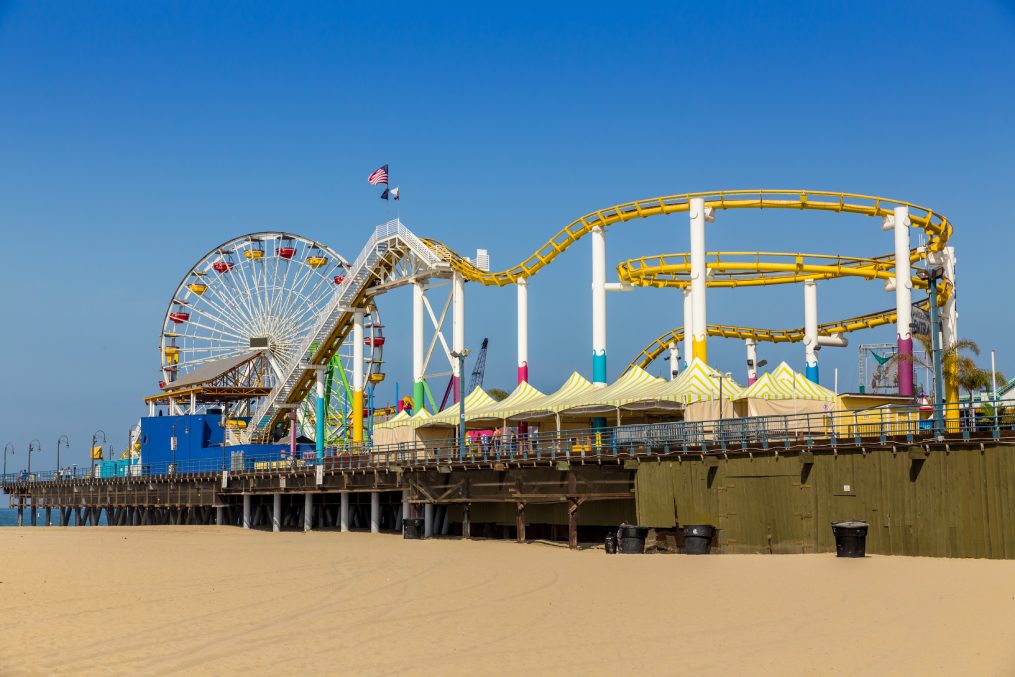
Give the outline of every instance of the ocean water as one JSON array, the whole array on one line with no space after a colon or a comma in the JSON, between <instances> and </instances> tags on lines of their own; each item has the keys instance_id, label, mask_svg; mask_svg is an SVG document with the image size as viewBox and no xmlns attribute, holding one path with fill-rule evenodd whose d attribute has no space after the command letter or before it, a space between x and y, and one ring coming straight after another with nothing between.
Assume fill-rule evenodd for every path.
<instances>
[{"instance_id":1,"label":"ocean water","mask_svg":"<svg viewBox=\"0 0 1015 677\"><path fill-rule=\"evenodd\" d=\"M0 528L5 527L17 527L17 510L8 508L0 508ZM38 526L44 526L45 515L45 511L40 509L38 512L37 520ZM23 521L25 527L30 527L30 510L25 509ZM58 525L58 514L55 509L52 513L52 518L54 525ZM99 525L102 526L106 524L104 513L100 520ZM0 495L0 500L7 498ZM74 519L72 516L72 525Z\"/></svg>"}]
</instances>

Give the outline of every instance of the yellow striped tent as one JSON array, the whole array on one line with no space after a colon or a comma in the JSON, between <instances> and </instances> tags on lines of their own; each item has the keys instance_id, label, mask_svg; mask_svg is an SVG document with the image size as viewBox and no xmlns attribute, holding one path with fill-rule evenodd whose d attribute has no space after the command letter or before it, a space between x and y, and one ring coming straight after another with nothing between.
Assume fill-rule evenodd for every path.
<instances>
[{"instance_id":1,"label":"yellow striped tent","mask_svg":"<svg viewBox=\"0 0 1015 677\"><path fill-rule=\"evenodd\" d=\"M511 421L518 421L530 420L554 416L573 399L594 388L593 384L576 372L573 372L561 387L552 393L527 402L523 410L508 417Z\"/></svg>"},{"instance_id":2,"label":"yellow striped tent","mask_svg":"<svg viewBox=\"0 0 1015 677\"><path fill-rule=\"evenodd\" d=\"M610 412L625 404L643 399L645 392L664 383L663 379L652 376L639 366L633 366L612 384L604 388L592 388L575 395L568 401L562 404L561 412L569 414L597 414Z\"/></svg>"},{"instance_id":3,"label":"yellow striped tent","mask_svg":"<svg viewBox=\"0 0 1015 677\"><path fill-rule=\"evenodd\" d=\"M472 427L483 427L481 423L501 423L506 419L512 416L526 411L532 402L546 397L546 395L532 386L527 382L521 382L510 395L503 400L488 406L478 408L471 412L467 412L467 424L477 424Z\"/></svg>"},{"instance_id":4,"label":"yellow striped tent","mask_svg":"<svg viewBox=\"0 0 1015 677\"><path fill-rule=\"evenodd\" d=\"M735 406L736 416L752 416L785 415L827 412L833 408L836 397L834 392L808 380L801 374L794 371L787 363L783 362L770 373L764 374L738 397Z\"/></svg>"},{"instance_id":5,"label":"yellow striped tent","mask_svg":"<svg viewBox=\"0 0 1015 677\"><path fill-rule=\"evenodd\" d=\"M459 426L459 413L460 407L458 403L454 403L435 415L417 424L417 427L454 426ZM464 398L465 417L467 421L471 412L492 405L497 402L478 386Z\"/></svg>"}]
</instances>

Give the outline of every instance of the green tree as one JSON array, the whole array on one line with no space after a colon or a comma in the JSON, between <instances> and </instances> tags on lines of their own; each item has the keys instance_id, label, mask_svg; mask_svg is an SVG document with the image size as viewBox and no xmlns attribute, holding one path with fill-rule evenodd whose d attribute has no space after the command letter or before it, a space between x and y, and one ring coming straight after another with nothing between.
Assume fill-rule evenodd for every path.
<instances>
[{"instance_id":1,"label":"green tree","mask_svg":"<svg viewBox=\"0 0 1015 677\"><path fill-rule=\"evenodd\" d=\"M942 359L946 360L951 357L955 357L958 371L958 385L967 391L972 399L974 391L991 386L991 370L980 368L972 357L962 354L963 350L979 356L981 351L979 345L971 339L959 339L953 346L942 351ZM886 379L897 384L898 365L903 361L911 361L917 366L933 369L931 338L925 334L914 334L914 337L924 350L924 357L895 354L875 371L874 382ZM996 378L999 383L1007 382L1002 372L996 372Z\"/></svg>"},{"instance_id":2,"label":"green tree","mask_svg":"<svg viewBox=\"0 0 1015 677\"><path fill-rule=\"evenodd\" d=\"M488 395L496 401L501 401L508 397L509 393L503 389L497 388L491 388L486 391Z\"/></svg>"}]
</instances>

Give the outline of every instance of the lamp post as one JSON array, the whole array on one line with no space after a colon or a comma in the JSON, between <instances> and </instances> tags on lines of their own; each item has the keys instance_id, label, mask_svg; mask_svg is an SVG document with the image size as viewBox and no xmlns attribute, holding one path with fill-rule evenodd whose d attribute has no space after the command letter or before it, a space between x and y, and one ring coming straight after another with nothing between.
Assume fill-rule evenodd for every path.
<instances>
[{"instance_id":1,"label":"lamp post","mask_svg":"<svg viewBox=\"0 0 1015 677\"><path fill-rule=\"evenodd\" d=\"M92 474L94 475L95 462L94 451L97 444L98 438L101 434L101 440L104 445L106 442L106 435L103 430L99 429L93 433L91 446L89 450L90 460L90 466L92 469Z\"/></svg>"},{"instance_id":2,"label":"lamp post","mask_svg":"<svg viewBox=\"0 0 1015 677\"><path fill-rule=\"evenodd\" d=\"M56 463L57 479L60 479L61 475L60 456L61 445L63 444L69 448L70 446L69 438L65 435L61 435L58 439L57 445L56 456Z\"/></svg>"},{"instance_id":3,"label":"lamp post","mask_svg":"<svg viewBox=\"0 0 1015 677\"><path fill-rule=\"evenodd\" d=\"M465 455L465 440L466 428L465 421L464 390L461 386L461 379L464 372L464 367L465 359L470 353L470 349L463 349L459 352L453 350L450 354L451 357L458 360L459 388L459 438L458 442L459 450L459 460L463 462Z\"/></svg>"},{"instance_id":4,"label":"lamp post","mask_svg":"<svg viewBox=\"0 0 1015 677\"><path fill-rule=\"evenodd\" d=\"M6 476L7 465L7 461L8 455L13 456L16 448L14 444L10 443L7 443L4 448L3 457L3 475Z\"/></svg>"},{"instance_id":5,"label":"lamp post","mask_svg":"<svg viewBox=\"0 0 1015 677\"><path fill-rule=\"evenodd\" d=\"M39 453L42 451L41 444L37 439L33 439L29 444L28 451L27 473L31 478L31 457L33 450L37 453Z\"/></svg>"},{"instance_id":6,"label":"lamp post","mask_svg":"<svg viewBox=\"0 0 1015 677\"><path fill-rule=\"evenodd\" d=\"M928 281L928 287L931 327L932 360L934 371L934 407L933 420L935 433L939 434L943 431L944 407L944 385L939 313L937 301L937 282L945 275L942 267L935 267L921 270L918 276Z\"/></svg>"}]
</instances>

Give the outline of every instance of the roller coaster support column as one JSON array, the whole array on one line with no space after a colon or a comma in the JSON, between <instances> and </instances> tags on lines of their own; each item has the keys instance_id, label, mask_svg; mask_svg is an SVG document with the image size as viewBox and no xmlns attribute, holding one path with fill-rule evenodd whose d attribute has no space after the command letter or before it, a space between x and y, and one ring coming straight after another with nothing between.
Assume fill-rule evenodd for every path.
<instances>
[{"instance_id":1,"label":"roller coaster support column","mask_svg":"<svg viewBox=\"0 0 1015 677\"><path fill-rule=\"evenodd\" d=\"M954 247L945 247L940 256L945 278L950 284L949 294L944 305L941 319L946 411L946 424L948 432L958 432L960 424L959 397L957 356L954 346L958 340L956 292L956 260Z\"/></svg>"},{"instance_id":2,"label":"roller coaster support column","mask_svg":"<svg viewBox=\"0 0 1015 677\"><path fill-rule=\"evenodd\" d=\"M691 287L692 297L692 356L707 364L706 274L705 247L705 223L715 221L710 209L706 212L703 198L690 198L690 207Z\"/></svg>"},{"instance_id":3,"label":"roller coaster support column","mask_svg":"<svg viewBox=\"0 0 1015 677\"><path fill-rule=\"evenodd\" d=\"M669 354L669 360L670 380L675 379L679 374L679 351L676 342L670 342L668 346Z\"/></svg>"},{"instance_id":4,"label":"roller coaster support column","mask_svg":"<svg viewBox=\"0 0 1015 677\"><path fill-rule=\"evenodd\" d=\"M693 356L692 345L693 306L691 289L686 286L683 290L683 338L684 348L683 352L684 356L685 364L690 362Z\"/></svg>"},{"instance_id":5,"label":"roller coaster support column","mask_svg":"<svg viewBox=\"0 0 1015 677\"><path fill-rule=\"evenodd\" d=\"M747 384L749 386L756 382L757 378L757 354L756 343L754 339L748 337L745 342L747 357Z\"/></svg>"},{"instance_id":6,"label":"roller coaster support column","mask_svg":"<svg viewBox=\"0 0 1015 677\"><path fill-rule=\"evenodd\" d=\"M521 278L516 282L517 296L517 351L518 383L528 382L528 305L527 278Z\"/></svg>"},{"instance_id":7,"label":"roller coaster support column","mask_svg":"<svg viewBox=\"0 0 1015 677\"><path fill-rule=\"evenodd\" d=\"M606 259L605 230L599 225L591 230L592 248L592 324L593 360L592 377L593 385L603 387L607 386L606 327ZM597 429L605 427L606 421L605 417L594 417L591 421L592 427Z\"/></svg>"},{"instance_id":8,"label":"roller coaster support column","mask_svg":"<svg viewBox=\"0 0 1015 677\"><path fill-rule=\"evenodd\" d=\"M316 457L319 463L323 461L325 451L326 435L326 400L325 402L326 369L326 365L316 365L316 402L315 421L316 425L315 436L315 443Z\"/></svg>"},{"instance_id":9,"label":"roller coaster support column","mask_svg":"<svg viewBox=\"0 0 1015 677\"><path fill-rule=\"evenodd\" d=\"M364 381L364 364L363 360L364 344L364 310L356 309L353 314L353 363L352 386L353 390L352 405L353 431L352 440L357 444L363 442L364 420L364 399L363 395Z\"/></svg>"},{"instance_id":10,"label":"roller coaster support column","mask_svg":"<svg viewBox=\"0 0 1015 677\"><path fill-rule=\"evenodd\" d=\"M528 300L527 279L523 277L516 282L517 296L517 363L518 369L517 376L518 384L528 381ZM519 436L528 434L528 422L518 422L517 429Z\"/></svg>"},{"instance_id":11,"label":"roller coaster support column","mask_svg":"<svg viewBox=\"0 0 1015 677\"><path fill-rule=\"evenodd\" d=\"M891 219L885 218L884 228L894 230L895 257L895 286L897 321L897 350L899 357L897 361L897 377L899 394L903 396L914 397L914 378L913 345L911 331L912 291L910 255L910 227L909 208L905 206L897 206Z\"/></svg>"},{"instance_id":12,"label":"roller coaster support column","mask_svg":"<svg viewBox=\"0 0 1015 677\"><path fill-rule=\"evenodd\" d=\"M464 291L465 279L459 272L454 272L452 276L452 295L453 313L452 324L453 344L452 351L462 354L465 348L465 306ZM461 383L462 377L461 360L452 360L453 390L455 402L459 402L463 396Z\"/></svg>"},{"instance_id":13,"label":"roller coaster support column","mask_svg":"<svg viewBox=\"0 0 1015 677\"><path fill-rule=\"evenodd\" d=\"M606 344L606 266L605 233L603 227L597 226L591 230L592 250L592 325L593 361L592 373L594 385L607 385Z\"/></svg>"},{"instance_id":14,"label":"roller coaster support column","mask_svg":"<svg viewBox=\"0 0 1015 677\"><path fill-rule=\"evenodd\" d=\"M423 376L424 370L424 318L423 283L418 281L412 284L413 294L412 338L413 400L413 414L418 413L424 406L425 389Z\"/></svg>"},{"instance_id":15,"label":"roller coaster support column","mask_svg":"<svg viewBox=\"0 0 1015 677\"><path fill-rule=\"evenodd\" d=\"M817 353L818 343L817 298L816 283L812 278L804 281L804 338L803 342L805 347L805 378L815 383L819 383L819 373Z\"/></svg>"}]
</instances>

